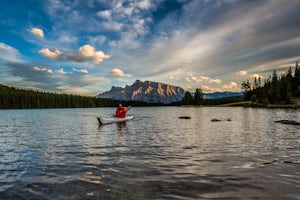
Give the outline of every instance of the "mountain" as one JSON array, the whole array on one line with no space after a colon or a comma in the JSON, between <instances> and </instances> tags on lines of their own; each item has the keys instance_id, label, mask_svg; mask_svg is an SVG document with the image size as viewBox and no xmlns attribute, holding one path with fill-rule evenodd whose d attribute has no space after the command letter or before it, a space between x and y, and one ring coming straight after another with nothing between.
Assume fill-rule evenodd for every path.
<instances>
[{"instance_id":1,"label":"mountain","mask_svg":"<svg viewBox=\"0 0 300 200\"><path fill-rule=\"evenodd\" d=\"M120 100L131 101L129 100L137 101L141 101L151 103L162 103L167 104L175 102L181 101L184 96L185 92L182 88L175 86L170 85L156 82L136 80L131 86L126 85L123 89L123 87L117 87L113 86L110 91L105 92L100 94L95 97L98 98L108 98L116 100Z\"/></svg>"},{"instance_id":2,"label":"mountain","mask_svg":"<svg viewBox=\"0 0 300 200\"><path fill-rule=\"evenodd\" d=\"M241 92L216 92L212 93L204 93L203 96L204 99L218 99L232 97L238 96L242 96L244 94Z\"/></svg>"}]
</instances>

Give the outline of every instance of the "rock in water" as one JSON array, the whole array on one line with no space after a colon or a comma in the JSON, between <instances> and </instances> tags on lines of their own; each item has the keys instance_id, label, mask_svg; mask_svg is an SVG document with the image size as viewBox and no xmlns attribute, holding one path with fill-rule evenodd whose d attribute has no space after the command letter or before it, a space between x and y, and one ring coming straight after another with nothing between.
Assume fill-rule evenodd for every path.
<instances>
[{"instance_id":1,"label":"rock in water","mask_svg":"<svg viewBox=\"0 0 300 200\"><path fill-rule=\"evenodd\" d=\"M212 119L211 122L218 122L222 120L216 119Z\"/></svg>"},{"instance_id":2,"label":"rock in water","mask_svg":"<svg viewBox=\"0 0 300 200\"><path fill-rule=\"evenodd\" d=\"M191 119L191 117L189 116L179 116L179 119Z\"/></svg>"},{"instance_id":3,"label":"rock in water","mask_svg":"<svg viewBox=\"0 0 300 200\"><path fill-rule=\"evenodd\" d=\"M300 125L300 123L296 121L292 120L278 120L273 122L278 123L285 124L294 125Z\"/></svg>"}]
</instances>

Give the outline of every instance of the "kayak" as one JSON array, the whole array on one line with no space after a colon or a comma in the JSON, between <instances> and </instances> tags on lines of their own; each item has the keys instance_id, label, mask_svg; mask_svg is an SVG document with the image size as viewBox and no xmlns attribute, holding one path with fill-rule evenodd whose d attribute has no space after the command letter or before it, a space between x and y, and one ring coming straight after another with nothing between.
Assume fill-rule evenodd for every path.
<instances>
[{"instance_id":1,"label":"kayak","mask_svg":"<svg viewBox=\"0 0 300 200\"><path fill-rule=\"evenodd\" d=\"M97 117L98 120L100 124L105 124L114 123L127 121L133 119L134 117L133 115L129 115L125 118L111 117Z\"/></svg>"}]
</instances>

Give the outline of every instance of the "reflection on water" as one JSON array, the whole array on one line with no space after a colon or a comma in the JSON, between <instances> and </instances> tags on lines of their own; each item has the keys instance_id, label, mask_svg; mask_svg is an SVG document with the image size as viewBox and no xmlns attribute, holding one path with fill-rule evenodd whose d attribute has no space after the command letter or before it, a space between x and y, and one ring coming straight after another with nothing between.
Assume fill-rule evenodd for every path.
<instances>
[{"instance_id":1,"label":"reflection on water","mask_svg":"<svg viewBox=\"0 0 300 200\"><path fill-rule=\"evenodd\" d=\"M300 110L236 108L193 108L171 107L154 107L152 108L133 108L130 112L135 115L135 119L127 122L99 126L96 117L100 115L109 116L113 113L114 108L84 109L15 110L0 110L0 199L299 199L300 184L300 126L287 125L274 123L274 120L286 119L300 121ZM192 119L179 119L178 116L190 116ZM211 119L220 119L213 123Z\"/></svg>"}]
</instances>

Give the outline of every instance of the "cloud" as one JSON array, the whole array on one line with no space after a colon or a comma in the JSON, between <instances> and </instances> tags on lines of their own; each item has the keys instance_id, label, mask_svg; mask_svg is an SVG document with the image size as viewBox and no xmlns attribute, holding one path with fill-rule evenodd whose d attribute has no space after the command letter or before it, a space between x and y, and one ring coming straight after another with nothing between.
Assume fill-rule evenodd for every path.
<instances>
[{"instance_id":1,"label":"cloud","mask_svg":"<svg viewBox=\"0 0 300 200\"><path fill-rule=\"evenodd\" d=\"M5 64L7 65L5 66L9 67L9 73L12 77L10 81L16 85L23 87L30 88L48 90L53 90L57 84L58 80L54 78L52 74L48 72L43 70L39 70L34 73L33 72L35 66L36 68L36 66L29 63L11 62Z\"/></svg>"},{"instance_id":2,"label":"cloud","mask_svg":"<svg viewBox=\"0 0 300 200\"><path fill-rule=\"evenodd\" d=\"M30 32L36 36L41 37L39 38L44 38L44 33L42 29L36 28L32 28Z\"/></svg>"},{"instance_id":3,"label":"cloud","mask_svg":"<svg viewBox=\"0 0 300 200\"><path fill-rule=\"evenodd\" d=\"M190 77L192 81L194 81L198 83L203 82L213 83L222 84L222 80L218 79L212 79L209 77L205 76L201 76L197 77L193 76L191 77Z\"/></svg>"},{"instance_id":4,"label":"cloud","mask_svg":"<svg viewBox=\"0 0 300 200\"><path fill-rule=\"evenodd\" d=\"M37 67L36 65L35 67L34 65L33 70L38 71L46 72L51 74L52 73L54 72L50 69Z\"/></svg>"},{"instance_id":5,"label":"cloud","mask_svg":"<svg viewBox=\"0 0 300 200\"><path fill-rule=\"evenodd\" d=\"M54 60L58 60L62 58L63 54L63 52L61 52L61 51L57 49L53 51L52 51L47 48L44 48L42 49L38 52L44 56L44 57L49 58Z\"/></svg>"},{"instance_id":6,"label":"cloud","mask_svg":"<svg viewBox=\"0 0 300 200\"><path fill-rule=\"evenodd\" d=\"M75 94L79 95L78 94L91 96L92 95L93 95L89 90L81 87L71 86L57 86L59 87L55 87L58 89L64 92L64 93L71 94Z\"/></svg>"},{"instance_id":7,"label":"cloud","mask_svg":"<svg viewBox=\"0 0 300 200\"><path fill-rule=\"evenodd\" d=\"M180 78L176 76L171 75L170 78L171 80L175 80L176 81L180 80Z\"/></svg>"},{"instance_id":8,"label":"cloud","mask_svg":"<svg viewBox=\"0 0 300 200\"><path fill-rule=\"evenodd\" d=\"M232 90L233 89L237 89L237 83L235 82L230 82L227 84L223 85L223 89L228 90L226 89Z\"/></svg>"},{"instance_id":9,"label":"cloud","mask_svg":"<svg viewBox=\"0 0 300 200\"><path fill-rule=\"evenodd\" d=\"M57 70L57 73L61 75L65 75L70 73L69 72L65 72L63 68L61 68Z\"/></svg>"},{"instance_id":10,"label":"cloud","mask_svg":"<svg viewBox=\"0 0 300 200\"><path fill-rule=\"evenodd\" d=\"M110 10L105 10L97 12L97 16L107 19L110 19L111 17L112 11Z\"/></svg>"},{"instance_id":11,"label":"cloud","mask_svg":"<svg viewBox=\"0 0 300 200\"><path fill-rule=\"evenodd\" d=\"M236 72L235 75L240 76L244 76L248 73L245 71L238 71L240 72Z\"/></svg>"},{"instance_id":12,"label":"cloud","mask_svg":"<svg viewBox=\"0 0 300 200\"><path fill-rule=\"evenodd\" d=\"M87 69L82 69L80 70L76 70L76 71L84 74L88 74L89 73Z\"/></svg>"},{"instance_id":13,"label":"cloud","mask_svg":"<svg viewBox=\"0 0 300 200\"><path fill-rule=\"evenodd\" d=\"M107 55L101 51L96 51L94 47L88 44L87 44L80 47L77 54L73 54L68 56L68 59L73 61L78 62L91 61L97 64L98 64L104 60L110 58L110 57L111 56Z\"/></svg>"},{"instance_id":14,"label":"cloud","mask_svg":"<svg viewBox=\"0 0 300 200\"><path fill-rule=\"evenodd\" d=\"M241 90L238 86L236 82L230 82L226 84L219 87L202 86L201 87L202 91L207 93L218 92L228 91L233 92L240 92Z\"/></svg>"},{"instance_id":15,"label":"cloud","mask_svg":"<svg viewBox=\"0 0 300 200\"><path fill-rule=\"evenodd\" d=\"M1 43L0 41L0 61L2 60L6 62L22 62L21 56L18 50L15 48L4 43Z\"/></svg>"},{"instance_id":16,"label":"cloud","mask_svg":"<svg viewBox=\"0 0 300 200\"><path fill-rule=\"evenodd\" d=\"M111 70L111 74L116 77L131 77L131 75L130 74L126 74L121 70L117 68Z\"/></svg>"},{"instance_id":17,"label":"cloud","mask_svg":"<svg viewBox=\"0 0 300 200\"><path fill-rule=\"evenodd\" d=\"M80 47L77 53L65 53L57 49L53 51L49 50L48 48L44 48L39 51L39 53L43 55L44 57L49 58L53 60L69 60L77 62L93 61L91 62L98 64L104 60L110 58L110 56L105 54L101 51L96 51L94 47L88 44L87 44Z\"/></svg>"}]
</instances>

